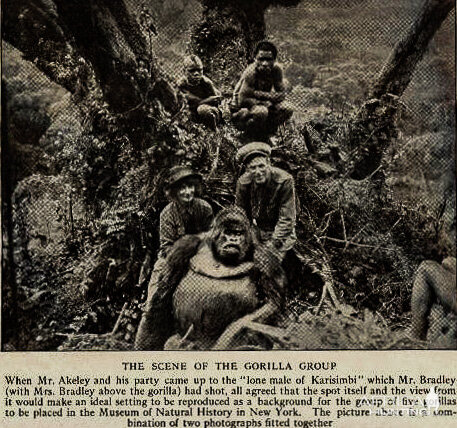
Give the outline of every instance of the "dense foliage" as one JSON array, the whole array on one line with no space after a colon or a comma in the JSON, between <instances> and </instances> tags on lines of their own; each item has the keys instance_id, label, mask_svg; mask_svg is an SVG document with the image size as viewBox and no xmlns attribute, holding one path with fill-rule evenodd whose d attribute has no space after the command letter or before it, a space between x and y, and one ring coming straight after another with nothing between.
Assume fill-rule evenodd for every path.
<instances>
[{"instance_id":1,"label":"dense foliage","mask_svg":"<svg viewBox=\"0 0 457 428\"><path fill-rule=\"evenodd\" d=\"M388 339L391 329L403 329L407 324L412 275L421 260L455 254L454 166L452 160L453 134L452 98L449 94L443 41L429 52L411 84L415 90L389 103L372 100L362 106L372 79L391 48L392 40L379 40L366 52L374 25L380 33L385 23L376 22L377 9L367 8L355 18L353 12L363 1L347 1L337 9L332 2L315 0L292 9L274 7L267 10L265 28L278 44L291 87L289 98L296 111L293 120L272 136L273 162L293 174L300 204L297 250L289 272L293 290L281 326L298 335L292 344L283 343L281 347L314 347L303 332L311 329L321 347L400 347L412 344ZM235 181L239 172L234 162L234 152L246 141L229 123L228 98L223 102L224 123L215 133L190 121L184 101L169 102L169 86L162 81L157 70L140 60L131 67L142 101L129 109L112 108L96 69L77 56L78 74L71 96L20 57L19 52L4 42L7 64L4 75L7 96L9 157L14 154L15 163L10 166L13 226L5 262L14 267L14 283L5 284L4 317L22 327L4 334L6 346L16 349L56 349L125 348L133 339L158 243L158 216L166 201L162 188L167 168L178 163L187 163L206 175L204 194L216 210L233 202ZM176 70L178 54L184 54L191 28L174 28L145 3L137 12L144 39L154 46L162 33L174 35L161 57L163 70ZM373 165L360 175L355 149L375 133ZM385 4L383 12L394 27L395 11L404 12L406 26L417 13L400 1ZM212 64L216 84L231 86L235 75L227 68ZM203 26L211 14L206 8L204 21L193 29L193 43L205 50ZM447 38L451 27L447 21L436 42ZM367 340L356 346L354 338L362 331ZM244 45L241 65L246 64L248 49ZM326 21L331 23L332 32L323 33ZM182 9L196 7L192 2L183 2ZM319 302L324 293L331 293L321 307ZM342 328L332 340L329 330ZM47 75L66 70L64 64ZM358 31L348 34L348 22ZM310 319L310 310L317 311L321 313ZM434 114L424 114L433 104Z\"/></svg>"}]
</instances>

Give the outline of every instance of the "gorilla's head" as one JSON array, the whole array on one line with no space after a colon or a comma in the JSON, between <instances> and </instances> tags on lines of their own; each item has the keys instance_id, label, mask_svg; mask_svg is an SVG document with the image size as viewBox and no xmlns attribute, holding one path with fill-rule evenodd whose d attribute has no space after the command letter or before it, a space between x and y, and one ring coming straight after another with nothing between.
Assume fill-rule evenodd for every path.
<instances>
[{"instance_id":1,"label":"gorilla's head","mask_svg":"<svg viewBox=\"0 0 457 428\"><path fill-rule=\"evenodd\" d=\"M215 258L227 265L237 265L246 260L252 256L252 250L253 242L251 228L245 213L240 207L230 207L222 210L215 217L213 223L210 236L211 244Z\"/></svg>"}]
</instances>

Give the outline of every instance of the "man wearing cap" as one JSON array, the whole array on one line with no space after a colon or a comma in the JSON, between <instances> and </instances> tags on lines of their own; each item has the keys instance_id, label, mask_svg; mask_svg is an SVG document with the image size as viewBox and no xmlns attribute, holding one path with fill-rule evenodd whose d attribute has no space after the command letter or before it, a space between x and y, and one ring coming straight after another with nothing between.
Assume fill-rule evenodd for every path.
<instances>
[{"instance_id":1,"label":"man wearing cap","mask_svg":"<svg viewBox=\"0 0 457 428\"><path fill-rule=\"evenodd\" d=\"M260 242L264 243L274 251L279 257L284 258L286 252L294 246L296 239L295 230L296 216L295 193L293 177L284 170L271 166L270 161L271 147L263 142L253 142L242 147L237 154L237 162L245 167L245 172L238 180L236 188L236 203L245 210L249 219L255 227L257 237Z\"/></svg>"},{"instance_id":2,"label":"man wearing cap","mask_svg":"<svg viewBox=\"0 0 457 428\"><path fill-rule=\"evenodd\" d=\"M185 235L193 234L197 235L209 230L213 217L213 211L210 205L202 199L195 196L198 192L201 185L202 178L200 174L194 172L186 166L176 166L171 169L165 191L171 201L163 210L160 215L159 235L160 245L158 257L153 269L148 287L148 294L146 305L136 338L136 342L141 343L150 334L148 318L150 317L150 302L156 290L158 280L165 264L165 260L172 246L177 240Z\"/></svg>"},{"instance_id":3,"label":"man wearing cap","mask_svg":"<svg viewBox=\"0 0 457 428\"><path fill-rule=\"evenodd\" d=\"M186 99L192 116L194 121L199 121L207 125L213 129L216 129L217 125L221 118L221 113L218 107L221 101L221 94L210 79L203 75L203 65L199 57L195 55L190 55L184 59L184 67L187 75L178 82L178 87L180 91Z\"/></svg>"}]
</instances>

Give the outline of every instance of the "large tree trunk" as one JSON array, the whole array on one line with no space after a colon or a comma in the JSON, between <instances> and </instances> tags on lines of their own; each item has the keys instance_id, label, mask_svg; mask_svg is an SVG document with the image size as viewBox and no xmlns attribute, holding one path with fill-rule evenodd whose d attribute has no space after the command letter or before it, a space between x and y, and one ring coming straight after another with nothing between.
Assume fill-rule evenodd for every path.
<instances>
[{"instance_id":1,"label":"large tree trunk","mask_svg":"<svg viewBox=\"0 0 457 428\"><path fill-rule=\"evenodd\" d=\"M83 136L74 135L74 146L68 147L69 163L79 155L86 160L80 163L82 174L64 173L56 177L37 177L37 187L30 191L54 189L52 180L66 180L77 186L85 186L82 191L86 210L97 218L107 205L116 207L118 183L141 164L145 171L144 177L157 176L166 159L171 159L178 141L173 133L174 129L165 110L174 111L178 105L176 95L169 83L162 77L153 52L145 37L147 29L141 28L134 15L127 10L125 0L14 0L4 11L3 38L21 51L26 59L32 62L53 81L63 86L75 95L74 100L84 111ZM13 327L21 313L22 286L40 269L41 257L35 255L21 264L13 263L12 251L28 251L30 225L20 224L13 218L15 211L12 201L13 186L11 168L23 166L20 159L12 159L8 155L8 162L3 164L2 174L9 174L2 182L3 196L3 211L6 217L5 230L9 235L4 237L8 251L5 261L9 266L3 273L4 294L6 298L3 307L3 326L8 326L8 338L12 340L19 331ZM155 169L144 166L145 152L152 144L161 151L155 151L155 159L163 160ZM143 238L139 230L133 230L125 247L134 249L139 260L143 255L137 244ZM110 247L112 236L105 238L101 253L108 247L115 258L120 253L125 254L124 247ZM135 262L126 266L126 282L136 273ZM56 265L67 263L66 256L55 254ZM14 243L11 235L18 227L25 239L15 238ZM103 270L105 258L101 257L94 271ZM65 238L68 244L73 237L73 214L71 214L72 233ZM11 155L11 140L7 140L6 151ZM24 139L30 130L17 130ZM101 153L102 162L97 161L97 156L88 153ZM105 150L97 149L96 139L103 145ZM73 261L68 260L69 267L78 262L76 255ZM46 276L43 281L54 281L53 276ZM28 209L31 204L27 199L23 209ZM29 182L22 181L28 192ZM136 215L136 207L131 209L132 215ZM3 126L2 133L6 133L7 127ZM7 114L6 107L2 109L3 114ZM1 102L5 107L6 97ZM10 222L15 221L14 230ZM35 284L29 286L34 291Z\"/></svg>"},{"instance_id":2,"label":"large tree trunk","mask_svg":"<svg viewBox=\"0 0 457 428\"><path fill-rule=\"evenodd\" d=\"M252 56L256 43L265 38L265 32L266 28L264 16L266 9L271 5L296 6L301 0L262 0L258 1L250 0L232 0L228 1L208 0L201 0L203 7L203 18L201 23L194 28L191 43L191 48L194 53L200 56L204 64L206 73L225 91L229 91L240 76Z\"/></svg>"},{"instance_id":3,"label":"large tree trunk","mask_svg":"<svg viewBox=\"0 0 457 428\"><path fill-rule=\"evenodd\" d=\"M136 33L134 37L127 37L123 30L128 30L123 19L120 26L116 18L126 12L124 2L90 1L82 2L74 0L55 0L59 16L74 37L74 42L77 48L90 63L94 70L103 91L105 99L115 112L120 112L130 109L141 103L142 99L140 89L136 75L137 57L146 55L146 44L136 26L131 27L131 33ZM132 40L136 40L133 45L128 42Z\"/></svg>"},{"instance_id":4,"label":"large tree trunk","mask_svg":"<svg viewBox=\"0 0 457 428\"><path fill-rule=\"evenodd\" d=\"M78 82L78 57L70 42L71 38L65 34L58 16L55 4L48 0L18 0L10 3L4 10L4 15L2 37L22 52L25 59L32 62L52 80L73 93L77 92Z\"/></svg>"},{"instance_id":5,"label":"large tree trunk","mask_svg":"<svg viewBox=\"0 0 457 428\"><path fill-rule=\"evenodd\" d=\"M145 38L139 25L127 9L124 1L94 0L82 1L72 0L18 0L7 8L5 14L4 38L20 50L54 81L75 93L85 84L81 80L87 79L87 62L92 69L103 92L104 98L113 112L120 113L131 109L145 102L144 77L138 65L141 59L149 64L149 80L157 95L164 98L163 103L173 111L176 107L176 100L170 86L162 79L154 57L152 56Z\"/></svg>"},{"instance_id":6,"label":"large tree trunk","mask_svg":"<svg viewBox=\"0 0 457 428\"><path fill-rule=\"evenodd\" d=\"M14 255L13 242L12 208L11 203L11 198L13 191L13 162L2 162L1 175L2 203L2 232L3 254L1 271L2 287L2 304L1 309L2 341L4 344L14 340L17 327L17 292L14 279L15 276L13 259ZM2 159L11 159L11 152L7 129L8 118L8 111L6 103L6 98L4 95L1 100L2 117L3 125L1 129L2 145ZM2 94L4 94L5 86L2 79Z\"/></svg>"},{"instance_id":7,"label":"large tree trunk","mask_svg":"<svg viewBox=\"0 0 457 428\"><path fill-rule=\"evenodd\" d=\"M407 87L411 79L416 66L422 58L425 53L429 43L434 35L455 5L454 0L426 0L424 4L421 12L415 22L412 24L404 38L398 42L376 80L370 93L372 98L379 98L383 95L389 93L397 96L401 96Z\"/></svg>"},{"instance_id":8,"label":"large tree trunk","mask_svg":"<svg viewBox=\"0 0 457 428\"><path fill-rule=\"evenodd\" d=\"M353 155L345 167L346 174L356 179L363 179L371 175L379 168L384 150L397 135L397 131L395 122L399 97L403 94L411 79L417 65L425 53L429 43L434 35L455 5L454 0L425 0L420 13L405 35L397 44L370 90L370 97L361 108L357 116L351 125L351 131L348 139L353 150Z\"/></svg>"}]
</instances>

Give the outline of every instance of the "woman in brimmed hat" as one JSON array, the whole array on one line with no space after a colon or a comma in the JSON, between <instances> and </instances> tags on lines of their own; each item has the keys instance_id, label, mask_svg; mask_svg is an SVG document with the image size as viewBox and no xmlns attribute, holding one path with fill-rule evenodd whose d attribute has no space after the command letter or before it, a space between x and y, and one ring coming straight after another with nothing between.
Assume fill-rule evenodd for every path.
<instances>
[{"instance_id":1,"label":"woman in brimmed hat","mask_svg":"<svg viewBox=\"0 0 457 428\"><path fill-rule=\"evenodd\" d=\"M213 216L213 212L211 207L207 202L197 196L200 192L202 180L202 176L184 165L171 168L166 188L166 193L171 201L160 214L160 253L165 256L167 251L177 239L187 234L197 234L209 230Z\"/></svg>"},{"instance_id":2,"label":"woman in brimmed hat","mask_svg":"<svg viewBox=\"0 0 457 428\"><path fill-rule=\"evenodd\" d=\"M201 233L209 230L213 217L213 210L207 202L197 196L201 190L202 176L185 166L175 166L170 171L165 191L171 201L163 210L160 215L159 237L160 243L158 258L154 266L148 286L148 295L142 319L137 332L136 343L142 343L149 334L150 303L157 287L157 283L164 266L167 254L175 242L184 235Z\"/></svg>"}]
</instances>

